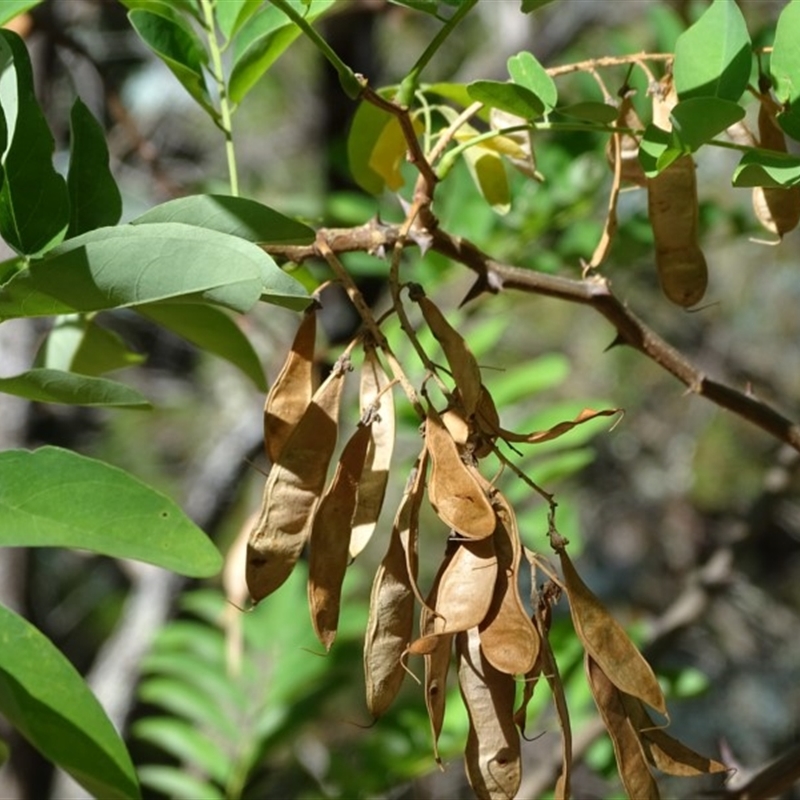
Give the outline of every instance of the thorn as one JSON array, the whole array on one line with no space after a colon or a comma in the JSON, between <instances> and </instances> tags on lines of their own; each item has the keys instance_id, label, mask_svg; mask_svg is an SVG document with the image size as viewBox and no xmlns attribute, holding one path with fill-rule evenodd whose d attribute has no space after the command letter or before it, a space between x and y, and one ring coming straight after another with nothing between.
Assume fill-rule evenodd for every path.
<instances>
[{"instance_id":1,"label":"thorn","mask_svg":"<svg viewBox=\"0 0 800 800\"><path fill-rule=\"evenodd\" d=\"M608 352L616 347L625 345L626 343L621 334L617 334L617 336L613 339L611 343L604 348L603 352Z\"/></svg>"}]
</instances>

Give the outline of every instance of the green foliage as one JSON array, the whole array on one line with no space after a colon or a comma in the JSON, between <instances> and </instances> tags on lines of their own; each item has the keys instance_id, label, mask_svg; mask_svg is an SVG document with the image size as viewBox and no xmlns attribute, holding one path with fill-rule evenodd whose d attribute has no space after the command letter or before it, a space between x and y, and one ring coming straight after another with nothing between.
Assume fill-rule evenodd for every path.
<instances>
[{"instance_id":1,"label":"green foliage","mask_svg":"<svg viewBox=\"0 0 800 800\"><path fill-rule=\"evenodd\" d=\"M130 408L149 408L150 404L138 391L121 383L101 378L91 377L73 372L48 368L38 368L13 376L0 378L0 392L26 398L33 401L91 406L100 406Z\"/></svg>"},{"instance_id":2,"label":"green foliage","mask_svg":"<svg viewBox=\"0 0 800 800\"><path fill-rule=\"evenodd\" d=\"M0 453L0 519L0 547L74 547L114 557L138 559L191 577L205 577L216 574L221 566L221 555L204 533L193 524L173 501L125 472L108 464L55 447L42 447L35 451L9 450Z\"/></svg>"},{"instance_id":3,"label":"green foliage","mask_svg":"<svg viewBox=\"0 0 800 800\"><path fill-rule=\"evenodd\" d=\"M770 70L777 97L784 107L778 119L785 132L796 140L800 140L800 53L798 53L797 42L800 35L800 4L795 0L791 0L781 12L776 26L774 46L770 61Z\"/></svg>"},{"instance_id":4,"label":"green foliage","mask_svg":"<svg viewBox=\"0 0 800 800\"><path fill-rule=\"evenodd\" d=\"M116 800L129 800L140 797L137 777L125 746L101 707L72 665L47 638L29 623L5 607L0 606L0 633L4 645L0 650L0 713L53 763L57 764L93 795ZM4 458L0 469L7 473L8 460Z\"/></svg>"}]
</instances>

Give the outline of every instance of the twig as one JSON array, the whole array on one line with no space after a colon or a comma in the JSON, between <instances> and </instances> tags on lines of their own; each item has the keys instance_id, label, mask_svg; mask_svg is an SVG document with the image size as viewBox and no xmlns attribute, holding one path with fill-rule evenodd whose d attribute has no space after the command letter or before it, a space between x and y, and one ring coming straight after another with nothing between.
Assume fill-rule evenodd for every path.
<instances>
[{"instance_id":1,"label":"twig","mask_svg":"<svg viewBox=\"0 0 800 800\"><path fill-rule=\"evenodd\" d=\"M693 393L701 396L755 425L800 453L800 426L750 394L742 392L711 379L688 359L645 324L612 293L610 283L604 277L594 276L580 280L551 275L502 263L494 260L469 241L435 228L429 231L432 249L474 271L478 277L469 300L484 292L496 293L509 289L546 296L589 306L606 318L618 331L613 345L627 345L641 352L679 380ZM334 252L350 252L356 250L378 253L394 246L400 236L400 226L385 225L374 220L365 225L350 229L319 230L317 244L308 246L265 246L265 250L274 256L282 256L298 262L321 255L318 242L322 241Z\"/></svg>"}]
</instances>

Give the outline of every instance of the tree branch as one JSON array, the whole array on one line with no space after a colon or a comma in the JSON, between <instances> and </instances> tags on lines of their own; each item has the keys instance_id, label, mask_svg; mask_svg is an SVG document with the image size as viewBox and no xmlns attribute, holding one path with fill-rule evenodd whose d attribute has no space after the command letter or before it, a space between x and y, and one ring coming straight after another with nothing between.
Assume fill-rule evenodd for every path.
<instances>
[{"instance_id":1,"label":"tree branch","mask_svg":"<svg viewBox=\"0 0 800 800\"><path fill-rule=\"evenodd\" d=\"M705 398L755 425L800 453L800 426L748 392L743 392L711 379L687 358L650 328L613 294L610 283L606 278L595 276L580 280L547 274L495 261L467 239L452 236L439 228L428 230L431 249L471 269L478 277L466 300L471 300L485 292L494 293L511 289L589 306L606 318L618 332L611 346L627 345L641 352L683 383L689 391ZM320 229L319 235L334 253L361 251L382 257L399 240L400 226L386 224L374 219L364 225L346 229ZM264 249L272 255L300 263L309 258L321 258L322 254L317 244L304 246L265 245ZM415 243L408 239L406 246Z\"/></svg>"}]
</instances>

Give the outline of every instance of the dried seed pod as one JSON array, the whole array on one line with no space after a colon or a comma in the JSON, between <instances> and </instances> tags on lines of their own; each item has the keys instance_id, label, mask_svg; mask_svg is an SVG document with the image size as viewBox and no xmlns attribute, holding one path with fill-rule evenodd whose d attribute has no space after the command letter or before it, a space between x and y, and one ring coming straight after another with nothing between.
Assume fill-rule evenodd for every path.
<instances>
[{"instance_id":1,"label":"dried seed pod","mask_svg":"<svg viewBox=\"0 0 800 800\"><path fill-rule=\"evenodd\" d=\"M514 513L507 500L498 492L495 496L497 524L493 538L498 565L497 579L489 611L479 627L481 645L485 658L497 669L508 674L527 674L533 667L539 654L540 638L525 610L519 592L518 575L522 552L518 528Z\"/></svg>"},{"instance_id":2,"label":"dried seed pod","mask_svg":"<svg viewBox=\"0 0 800 800\"><path fill-rule=\"evenodd\" d=\"M585 667L588 680L595 702L612 741L619 774L628 797L634 800L659 800L658 787L650 771L639 736L625 710L619 690L588 652L585 657Z\"/></svg>"},{"instance_id":3,"label":"dried seed pod","mask_svg":"<svg viewBox=\"0 0 800 800\"><path fill-rule=\"evenodd\" d=\"M341 590L348 562L348 551L359 483L366 458L370 435L369 425L360 424L345 446L330 485L322 498L314 518L309 540L309 560L308 597L313 627L318 638L328 651L332 645L337 632L341 598Z\"/></svg>"},{"instance_id":4,"label":"dried seed pod","mask_svg":"<svg viewBox=\"0 0 800 800\"><path fill-rule=\"evenodd\" d=\"M395 438L395 414L393 396L389 387L390 381L379 361L374 347L366 347L364 364L362 368L360 390L360 403L362 415L372 414L371 433L366 463L359 482L357 507L354 516L349 549L351 558L357 557L370 540L381 512L385 495Z\"/></svg>"},{"instance_id":5,"label":"dried seed pod","mask_svg":"<svg viewBox=\"0 0 800 800\"><path fill-rule=\"evenodd\" d=\"M637 136L631 133L615 133L606 145L606 157L612 170L616 170L617 157L616 153L619 148L620 177L622 181L633 183L642 187L646 186L646 178L639 159L639 140ZM642 130L644 127L633 105L632 99L634 93L629 90L623 90L616 122L617 127ZM618 148L613 145L615 137L619 143Z\"/></svg>"},{"instance_id":6,"label":"dried seed pod","mask_svg":"<svg viewBox=\"0 0 800 800\"><path fill-rule=\"evenodd\" d=\"M495 527L495 516L494 511L477 477L477 471L465 464L462 460L455 442L438 413L431 407L428 411L425 429L425 442L433 464L428 490L430 502L437 514L447 525L463 535L475 539L491 536Z\"/></svg>"},{"instance_id":7,"label":"dried seed pod","mask_svg":"<svg viewBox=\"0 0 800 800\"><path fill-rule=\"evenodd\" d=\"M698 203L695 165L690 155L685 155L678 158L656 177L647 179L648 197L648 214L654 234L656 267L663 292L670 301L683 307L689 307L699 302L705 294L708 282L708 271L706 261L698 242ZM670 76L668 82L662 82L653 95L653 123L665 130L672 130L669 115L677 100Z\"/></svg>"},{"instance_id":8,"label":"dried seed pod","mask_svg":"<svg viewBox=\"0 0 800 800\"><path fill-rule=\"evenodd\" d=\"M364 655L367 707L374 718L382 715L390 706L401 686L405 673L402 660L412 637L417 561L416 537L419 509L424 491L427 451L423 451L412 469L407 487L394 520L388 549L375 575L371 595L369 616L365 638Z\"/></svg>"},{"instance_id":9,"label":"dried seed pod","mask_svg":"<svg viewBox=\"0 0 800 800\"><path fill-rule=\"evenodd\" d=\"M663 772L682 777L687 777L724 772L727 770L726 765L701 755L679 741L670 736L663 730L655 725L642 702L638 699L624 693L620 693L623 706L634 728L639 734L641 743L648 762Z\"/></svg>"},{"instance_id":10,"label":"dried seed pod","mask_svg":"<svg viewBox=\"0 0 800 800\"><path fill-rule=\"evenodd\" d=\"M800 223L800 185L787 188L771 187L754 187L752 197L754 210L757 218L764 228L778 235L779 239L792 230ZM782 153L787 153L785 137L776 120L776 115L781 109L768 92L759 96L760 104L758 118L760 147Z\"/></svg>"},{"instance_id":11,"label":"dried seed pod","mask_svg":"<svg viewBox=\"0 0 800 800\"><path fill-rule=\"evenodd\" d=\"M471 418L477 406L481 389L481 378L480 369L475 358L464 339L450 324L435 304L425 296L420 287L414 286L409 293L412 299L419 303L424 318L432 333L440 343L453 375L454 380L460 394L466 416Z\"/></svg>"},{"instance_id":12,"label":"dried seed pod","mask_svg":"<svg viewBox=\"0 0 800 800\"><path fill-rule=\"evenodd\" d=\"M416 654L424 654L436 647L439 636L477 627L485 618L491 604L498 566L492 537L478 540L460 540L438 582L434 609L435 613L431 631L410 644L409 651Z\"/></svg>"},{"instance_id":13,"label":"dried seed pod","mask_svg":"<svg viewBox=\"0 0 800 800\"><path fill-rule=\"evenodd\" d=\"M619 690L639 698L661 713L666 715L666 705L663 693L650 666L636 648L624 630L582 580L575 569L565 549L561 547L558 551L560 559L574 627L587 652Z\"/></svg>"},{"instance_id":14,"label":"dried seed pod","mask_svg":"<svg viewBox=\"0 0 800 800\"><path fill-rule=\"evenodd\" d=\"M473 628L456 635L456 647L460 691L469 715L470 726L465 753L465 767L470 784L479 800L507 800L516 796L521 780L521 759L519 734L514 724L515 683L513 677L497 670L488 662L482 653L478 631Z\"/></svg>"},{"instance_id":15,"label":"dried seed pod","mask_svg":"<svg viewBox=\"0 0 800 800\"><path fill-rule=\"evenodd\" d=\"M316 306L306 312L297 331L290 351L279 374L272 385L266 399L264 410L264 432L266 453L273 463L277 462L281 452L294 428L311 402L314 390L314 370L313 366L316 331Z\"/></svg>"},{"instance_id":16,"label":"dried seed pod","mask_svg":"<svg viewBox=\"0 0 800 800\"><path fill-rule=\"evenodd\" d=\"M336 443L338 428L338 415L343 385L349 362L346 357L338 362L327 379L315 393L313 399L280 452L278 461L272 467L265 488L260 515L250 535L247 549L246 580L251 597L256 603L276 590L289 576L306 542L316 507L323 490L328 468Z\"/></svg>"}]
</instances>

